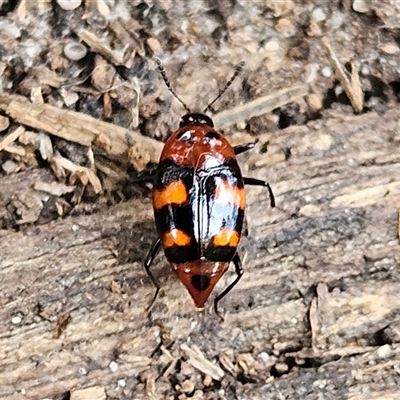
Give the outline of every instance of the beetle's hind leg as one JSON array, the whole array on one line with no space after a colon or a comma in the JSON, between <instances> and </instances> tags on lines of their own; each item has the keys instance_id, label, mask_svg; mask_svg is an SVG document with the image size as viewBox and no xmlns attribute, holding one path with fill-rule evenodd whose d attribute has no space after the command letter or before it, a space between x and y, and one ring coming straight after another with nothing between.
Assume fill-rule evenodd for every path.
<instances>
[{"instance_id":1,"label":"beetle's hind leg","mask_svg":"<svg viewBox=\"0 0 400 400\"><path fill-rule=\"evenodd\" d=\"M268 182L253 178L248 178L244 177L243 180L245 185L262 186L267 188L269 192L270 199L270 203L271 207L275 207L275 198L271 188Z\"/></svg>"},{"instance_id":2,"label":"beetle's hind leg","mask_svg":"<svg viewBox=\"0 0 400 400\"><path fill-rule=\"evenodd\" d=\"M146 312L148 313L151 309L157 297L160 290L160 286L150 269L153 262L156 256L161 248L161 239L159 238L155 240L145 260L144 265L145 270L152 282L156 288L156 290L153 298L149 305L146 308Z\"/></svg>"},{"instance_id":3,"label":"beetle's hind leg","mask_svg":"<svg viewBox=\"0 0 400 400\"><path fill-rule=\"evenodd\" d=\"M236 275L237 275L233 282L232 282L227 286L225 290L216 297L214 301L214 311L223 323L224 319L221 315L218 310L218 305L219 301L229 293L236 285L242 277L244 272L243 270L241 261L239 255L236 253L232 261L234 263Z\"/></svg>"},{"instance_id":4,"label":"beetle's hind leg","mask_svg":"<svg viewBox=\"0 0 400 400\"><path fill-rule=\"evenodd\" d=\"M247 143L235 146L234 145L234 149L235 155L238 155L251 149L255 147L256 142L249 142Z\"/></svg>"}]
</instances>

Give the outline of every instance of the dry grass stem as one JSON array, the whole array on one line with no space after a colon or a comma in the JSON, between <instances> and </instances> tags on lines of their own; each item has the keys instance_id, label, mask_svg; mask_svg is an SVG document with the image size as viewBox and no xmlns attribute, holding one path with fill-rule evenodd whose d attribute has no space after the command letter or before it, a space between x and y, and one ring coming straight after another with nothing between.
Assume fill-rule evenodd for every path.
<instances>
[{"instance_id":1,"label":"dry grass stem","mask_svg":"<svg viewBox=\"0 0 400 400\"><path fill-rule=\"evenodd\" d=\"M273 110L286 104L300 100L308 94L309 90L308 85L301 85L290 88L286 88L269 95L258 98L245 104L216 114L213 118L215 125L219 128L225 128L239 122L248 121L250 118L271 112Z\"/></svg>"},{"instance_id":2,"label":"dry grass stem","mask_svg":"<svg viewBox=\"0 0 400 400\"><path fill-rule=\"evenodd\" d=\"M329 60L338 80L339 80L343 87L354 109L357 113L361 113L363 109L364 98L360 80L358 67L351 61L351 67L352 69L350 78L349 79L348 74L344 69L341 63L334 52L332 48L328 38L325 37L321 39L321 42L326 49L328 53Z\"/></svg>"}]
</instances>

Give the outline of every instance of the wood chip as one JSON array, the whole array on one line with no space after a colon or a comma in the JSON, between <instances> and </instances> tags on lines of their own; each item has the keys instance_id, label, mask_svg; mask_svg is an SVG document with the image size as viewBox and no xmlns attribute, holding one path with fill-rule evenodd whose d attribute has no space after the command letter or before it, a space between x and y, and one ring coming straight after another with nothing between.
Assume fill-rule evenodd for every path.
<instances>
[{"instance_id":1,"label":"wood chip","mask_svg":"<svg viewBox=\"0 0 400 400\"><path fill-rule=\"evenodd\" d=\"M112 278L110 285L110 289L112 293L117 294L121 294L122 292L122 288L119 282L118 282L113 279Z\"/></svg>"},{"instance_id":2,"label":"wood chip","mask_svg":"<svg viewBox=\"0 0 400 400\"><path fill-rule=\"evenodd\" d=\"M236 376L239 371L237 367L233 363L231 359L228 354L224 353L221 353L219 356L219 361L224 368L231 373L232 376Z\"/></svg>"},{"instance_id":3,"label":"wood chip","mask_svg":"<svg viewBox=\"0 0 400 400\"><path fill-rule=\"evenodd\" d=\"M328 298L329 294L327 285L324 283L319 283L317 286L317 297L312 300L309 313L309 318L311 329L311 336L312 348L316 353L319 349L319 336L323 327L328 325L332 323L332 316L329 309L329 303ZM325 338L321 341L325 343Z\"/></svg>"},{"instance_id":4,"label":"wood chip","mask_svg":"<svg viewBox=\"0 0 400 400\"><path fill-rule=\"evenodd\" d=\"M391 55L396 54L400 52L400 47L395 44L389 43L387 43L383 45L379 48L385 53Z\"/></svg>"},{"instance_id":5,"label":"wood chip","mask_svg":"<svg viewBox=\"0 0 400 400\"><path fill-rule=\"evenodd\" d=\"M49 136L45 134L41 133L39 135L39 150L41 157L45 160L51 160L53 156L53 148L51 140Z\"/></svg>"},{"instance_id":6,"label":"wood chip","mask_svg":"<svg viewBox=\"0 0 400 400\"><path fill-rule=\"evenodd\" d=\"M67 327L71 321L72 319L71 314L68 312L63 314L58 317L56 326L55 331L54 338L56 339L60 338L60 337Z\"/></svg>"},{"instance_id":7,"label":"wood chip","mask_svg":"<svg viewBox=\"0 0 400 400\"><path fill-rule=\"evenodd\" d=\"M350 78L348 78L348 73L345 71L336 55L333 50L331 46L328 38L325 37L321 39L321 44L325 47L328 53L328 57L332 67L334 69L337 79L339 80L343 87L354 109L357 113L361 113L363 109L364 97L359 76L359 71L357 66L351 61L351 70L352 70Z\"/></svg>"},{"instance_id":8,"label":"wood chip","mask_svg":"<svg viewBox=\"0 0 400 400\"><path fill-rule=\"evenodd\" d=\"M197 346L193 345L191 348L185 344L182 344L180 347L188 358L188 362L194 367L202 372L211 376L215 380L221 381L225 374L223 370L218 366L205 358L204 354L200 350Z\"/></svg>"},{"instance_id":9,"label":"wood chip","mask_svg":"<svg viewBox=\"0 0 400 400\"><path fill-rule=\"evenodd\" d=\"M70 400L106 400L107 397L104 388L103 388L99 386L93 386L93 387L77 390L71 392L70 395Z\"/></svg>"},{"instance_id":10,"label":"wood chip","mask_svg":"<svg viewBox=\"0 0 400 400\"><path fill-rule=\"evenodd\" d=\"M42 90L41 86L33 86L31 90L31 92L30 99L33 104L37 104L40 105L44 104L44 98L43 100Z\"/></svg>"},{"instance_id":11,"label":"wood chip","mask_svg":"<svg viewBox=\"0 0 400 400\"><path fill-rule=\"evenodd\" d=\"M48 183L46 182L40 182L40 181L35 183L33 187L34 187L35 190L43 192L59 197L67 193L71 193L75 190L75 186L69 186L61 183L55 182Z\"/></svg>"},{"instance_id":12,"label":"wood chip","mask_svg":"<svg viewBox=\"0 0 400 400\"><path fill-rule=\"evenodd\" d=\"M12 145L4 148L4 152L5 151L12 154L18 155L22 157L25 157L27 153L25 149L23 147L14 145Z\"/></svg>"},{"instance_id":13,"label":"wood chip","mask_svg":"<svg viewBox=\"0 0 400 400\"><path fill-rule=\"evenodd\" d=\"M56 164L60 169L60 167L69 171L78 176L83 185L86 185L89 181L93 188L96 194L102 192L102 186L100 181L96 174L90 169L85 167L74 164L73 162L59 155L52 158L52 162Z\"/></svg>"},{"instance_id":14,"label":"wood chip","mask_svg":"<svg viewBox=\"0 0 400 400\"><path fill-rule=\"evenodd\" d=\"M91 74L92 82L93 86L100 91L104 92L110 89L113 83L116 72L114 66L109 64L101 57L97 55L96 60L96 65Z\"/></svg>"},{"instance_id":15,"label":"wood chip","mask_svg":"<svg viewBox=\"0 0 400 400\"><path fill-rule=\"evenodd\" d=\"M20 126L12 132L5 136L1 142L0 143L0 151L4 150L7 147L11 145L14 141L18 139L19 136L25 132L25 128L21 126Z\"/></svg>"},{"instance_id":16,"label":"wood chip","mask_svg":"<svg viewBox=\"0 0 400 400\"><path fill-rule=\"evenodd\" d=\"M15 209L15 213L19 218L16 222L20 225L27 223L31 223L36 222L43 208L43 204L39 194L35 195L28 191L21 191L14 194L11 204Z\"/></svg>"}]
</instances>

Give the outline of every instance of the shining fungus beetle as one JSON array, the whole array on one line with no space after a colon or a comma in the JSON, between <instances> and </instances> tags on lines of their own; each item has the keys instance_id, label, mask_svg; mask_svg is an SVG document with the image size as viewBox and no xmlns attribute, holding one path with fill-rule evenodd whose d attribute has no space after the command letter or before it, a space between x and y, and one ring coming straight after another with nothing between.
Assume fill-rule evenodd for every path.
<instances>
[{"instance_id":1,"label":"shining fungus beetle","mask_svg":"<svg viewBox=\"0 0 400 400\"><path fill-rule=\"evenodd\" d=\"M161 62L157 59L157 64L163 79L168 89L187 111L180 121L179 128L169 136L163 149L154 179L153 202L155 221L159 237L153 244L144 263L145 269L156 288L154 297L148 309L152 306L161 288L150 269L156 255L162 247L168 260L179 279L187 289L197 308L203 308L215 286L233 261L235 267L236 277L214 300L214 312L223 320L218 310L218 302L231 291L244 274L237 248L241 237L245 206L245 185L265 186L269 191L271 207L275 206L274 196L268 182L256 179L243 177L235 156L255 147L253 142L232 147L224 136L214 128L213 120L205 114L230 86L242 70L244 63L238 64L233 75L216 97L202 113L193 113L174 92Z\"/></svg>"}]
</instances>

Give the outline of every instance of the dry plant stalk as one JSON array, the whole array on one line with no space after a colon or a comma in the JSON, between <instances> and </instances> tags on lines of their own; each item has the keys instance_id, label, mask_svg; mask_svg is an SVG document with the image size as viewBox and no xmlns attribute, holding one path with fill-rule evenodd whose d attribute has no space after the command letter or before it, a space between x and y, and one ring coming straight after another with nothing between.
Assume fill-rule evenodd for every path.
<instances>
[{"instance_id":1,"label":"dry plant stalk","mask_svg":"<svg viewBox=\"0 0 400 400\"><path fill-rule=\"evenodd\" d=\"M304 97L308 94L309 90L308 85L300 85L292 88L286 88L269 95L258 98L252 101L229 110L223 111L213 116L213 121L218 128L225 128L234 124L248 120L253 117L261 115L270 112L275 109L289 103L297 101Z\"/></svg>"},{"instance_id":2,"label":"dry plant stalk","mask_svg":"<svg viewBox=\"0 0 400 400\"><path fill-rule=\"evenodd\" d=\"M200 350L197 346L193 345L191 348L185 344L181 344L181 348L188 358L188 361L191 365L205 374L209 375L215 380L221 380L225 375L223 370L218 366L205 358L204 354Z\"/></svg>"},{"instance_id":3,"label":"dry plant stalk","mask_svg":"<svg viewBox=\"0 0 400 400\"><path fill-rule=\"evenodd\" d=\"M106 44L104 43L94 34L85 29L81 29L78 33L79 38L87 44L91 49L93 51L100 54L110 61L115 65L123 65L123 60L115 54L113 50Z\"/></svg>"},{"instance_id":4,"label":"dry plant stalk","mask_svg":"<svg viewBox=\"0 0 400 400\"><path fill-rule=\"evenodd\" d=\"M334 69L337 79L339 80L343 87L354 109L357 113L361 113L363 109L364 98L360 80L359 77L359 70L357 66L351 61L351 70L352 68L350 79L348 78L348 74L343 68L339 60L335 54L331 46L328 38L325 37L321 39L321 44L325 47L328 53L328 57L332 67Z\"/></svg>"}]
</instances>

